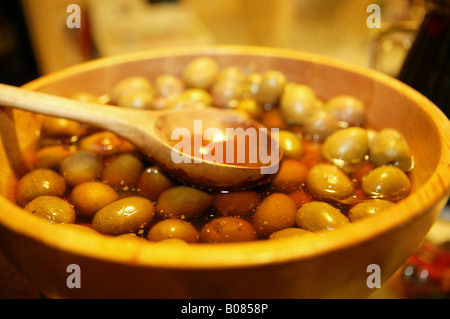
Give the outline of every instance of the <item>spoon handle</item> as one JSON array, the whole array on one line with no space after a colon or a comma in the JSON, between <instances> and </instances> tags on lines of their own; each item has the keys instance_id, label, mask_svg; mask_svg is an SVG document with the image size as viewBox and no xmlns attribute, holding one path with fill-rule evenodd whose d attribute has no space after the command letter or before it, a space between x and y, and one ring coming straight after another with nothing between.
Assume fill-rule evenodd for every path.
<instances>
[{"instance_id":1,"label":"spoon handle","mask_svg":"<svg viewBox=\"0 0 450 319\"><path fill-rule=\"evenodd\" d=\"M127 126L127 115L128 111L117 107L107 106L100 104L84 102L39 92L32 91L4 84L0 84L0 107L14 108L50 116L64 118L107 129L113 127L120 129L123 125Z\"/></svg>"}]
</instances>

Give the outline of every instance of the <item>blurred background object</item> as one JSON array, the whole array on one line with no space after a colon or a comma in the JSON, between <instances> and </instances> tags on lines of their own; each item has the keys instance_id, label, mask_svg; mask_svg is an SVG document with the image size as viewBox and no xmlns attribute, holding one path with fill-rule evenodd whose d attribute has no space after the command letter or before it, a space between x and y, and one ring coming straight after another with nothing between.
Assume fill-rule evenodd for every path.
<instances>
[{"instance_id":1,"label":"blurred background object","mask_svg":"<svg viewBox=\"0 0 450 319\"><path fill-rule=\"evenodd\" d=\"M92 23L92 36L101 57L105 56L160 47L209 44L214 43L214 37L199 19L191 8L176 1L110 0L87 1L89 16Z\"/></svg>"},{"instance_id":2,"label":"blurred background object","mask_svg":"<svg viewBox=\"0 0 450 319\"><path fill-rule=\"evenodd\" d=\"M384 0L381 8L382 16L382 23L381 28L372 30L370 36L369 63L369 67L395 77L397 77L405 59L416 37L417 33L425 12L424 6L422 0Z\"/></svg>"},{"instance_id":3,"label":"blurred background object","mask_svg":"<svg viewBox=\"0 0 450 319\"><path fill-rule=\"evenodd\" d=\"M96 57L94 46L91 46L90 23L84 0L42 0L38 1L28 0L21 0L23 9L27 22L28 30L40 76ZM81 29L67 27L67 18L71 15L67 11L67 7L71 4L76 4L80 6L81 10Z\"/></svg>"},{"instance_id":4,"label":"blurred background object","mask_svg":"<svg viewBox=\"0 0 450 319\"><path fill-rule=\"evenodd\" d=\"M373 293L369 298L376 299L446 299L450 298L450 217L447 213L431 228L427 236L422 244L415 253L411 255L398 271L386 282L384 286Z\"/></svg>"},{"instance_id":5,"label":"blurred background object","mask_svg":"<svg viewBox=\"0 0 450 319\"><path fill-rule=\"evenodd\" d=\"M414 31L420 22L422 10L421 0L285 0L281 1L259 0L218 0L214 1L196 0L38 0L21 0L26 14L35 54L41 73L47 73L86 59L138 50L160 47L205 44L236 44L277 47L317 53L363 66L373 67L390 73L402 63L405 54L394 54L394 49L389 50L389 43L379 40L381 50L375 64L371 49L375 38L393 26L411 20L410 28ZM65 10L69 4L76 4L80 6L82 14L81 29L69 29L66 25L66 20L69 14ZM381 9L381 29L370 29L366 22L369 15L366 8L372 4L378 4Z\"/></svg>"},{"instance_id":6,"label":"blurred background object","mask_svg":"<svg viewBox=\"0 0 450 319\"><path fill-rule=\"evenodd\" d=\"M450 0L425 0L427 12L418 32L416 39L406 59L402 69L399 75L399 79L417 90L426 96L442 109L447 116L450 117Z\"/></svg>"}]
</instances>

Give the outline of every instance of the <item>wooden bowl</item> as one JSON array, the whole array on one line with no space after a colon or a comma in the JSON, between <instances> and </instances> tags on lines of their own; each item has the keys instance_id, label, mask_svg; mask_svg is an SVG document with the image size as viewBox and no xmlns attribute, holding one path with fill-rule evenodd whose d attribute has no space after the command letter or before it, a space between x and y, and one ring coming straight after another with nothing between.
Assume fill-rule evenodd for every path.
<instances>
[{"instance_id":1,"label":"wooden bowl","mask_svg":"<svg viewBox=\"0 0 450 319\"><path fill-rule=\"evenodd\" d=\"M318 236L222 245L175 245L171 246L143 241L123 241L47 223L14 205L12 195L17 174L28 168L41 116L18 111L0 111L0 244L4 253L39 289L47 298L362 298L373 292L379 282L384 283L416 249L442 210L449 196L450 182L450 123L441 111L427 99L409 87L385 75L318 56L296 52L266 48L217 46L156 50L106 58L80 65L43 77L24 86L29 89L67 96L80 91L87 91L99 95L108 93L115 82L128 75L142 75L151 78L163 72L178 74L187 61L197 56L214 56L221 65L254 66L259 71L274 69L284 72L290 80L309 84L323 100L342 93L352 94L363 100L367 106L369 123L375 128L392 127L402 132L409 142L415 158L415 168L412 174L414 191L398 205L375 216ZM79 276L81 287L71 287L68 283L76 272ZM78 265L75 273L71 265Z\"/></svg>"}]
</instances>

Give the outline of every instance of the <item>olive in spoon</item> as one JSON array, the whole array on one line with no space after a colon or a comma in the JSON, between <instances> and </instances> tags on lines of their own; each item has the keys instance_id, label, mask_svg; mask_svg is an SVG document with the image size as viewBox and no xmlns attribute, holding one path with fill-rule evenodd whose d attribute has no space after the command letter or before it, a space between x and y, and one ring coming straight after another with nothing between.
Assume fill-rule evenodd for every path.
<instances>
[{"instance_id":1,"label":"olive in spoon","mask_svg":"<svg viewBox=\"0 0 450 319\"><path fill-rule=\"evenodd\" d=\"M172 177L186 184L203 188L228 190L248 188L264 183L273 178L278 169L282 155L279 150L277 141L268 131L257 122L232 112L211 107L200 109L143 110L120 107L86 102L28 90L0 83L0 107L13 108L54 117L65 118L110 131L126 139L154 161ZM233 140L215 140L221 133L234 132ZM204 145L204 132L215 132L216 134L209 134L211 143ZM213 160L218 158L204 152L213 150L216 156L223 151L221 160ZM191 133L189 141L181 141ZM243 141L247 141L244 146Z\"/></svg>"}]
</instances>

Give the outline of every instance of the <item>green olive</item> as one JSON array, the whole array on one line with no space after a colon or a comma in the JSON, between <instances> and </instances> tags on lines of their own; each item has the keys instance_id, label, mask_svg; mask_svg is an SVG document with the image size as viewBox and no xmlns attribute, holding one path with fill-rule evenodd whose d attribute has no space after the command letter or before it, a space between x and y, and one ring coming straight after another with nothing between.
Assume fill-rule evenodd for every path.
<instances>
[{"instance_id":1,"label":"green olive","mask_svg":"<svg viewBox=\"0 0 450 319\"><path fill-rule=\"evenodd\" d=\"M242 84L238 82L228 79L222 80L215 83L212 88L211 92L213 101L213 105L220 108L229 108L233 106L233 104L242 99L244 93Z\"/></svg>"},{"instance_id":2,"label":"green olive","mask_svg":"<svg viewBox=\"0 0 450 319\"><path fill-rule=\"evenodd\" d=\"M322 152L322 156L336 165L344 167L350 165L363 161L369 153L369 141L367 133L365 129L358 127L351 127L349 128L341 129L335 132L327 138L323 144L321 154Z\"/></svg>"},{"instance_id":3,"label":"green olive","mask_svg":"<svg viewBox=\"0 0 450 319\"><path fill-rule=\"evenodd\" d=\"M155 80L155 86L156 92L160 95L164 97L168 97L174 94L181 93L184 89L184 84L181 79L173 75L167 74L162 74L164 75L159 75Z\"/></svg>"},{"instance_id":4,"label":"green olive","mask_svg":"<svg viewBox=\"0 0 450 319\"><path fill-rule=\"evenodd\" d=\"M366 194L374 198L378 198L395 201L402 199L409 194L411 187L411 183L407 175L399 168L392 166L381 166L372 170L362 178L362 188Z\"/></svg>"},{"instance_id":5,"label":"green olive","mask_svg":"<svg viewBox=\"0 0 450 319\"><path fill-rule=\"evenodd\" d=\"M132 90L121 95L117 101L117 105L123 107L141 109L153 109L154 92L146 90Z\"/></svg>"},{"instance_id":6,"label":"green olive","mask_svg":"<svg viewBox=\"0 0 450 319\"><path fill-rule=\"evenodd\" d=\"M183 72L183 78L187 87L190 87L204 89L209 89L216 80L219 73L219 68L218 64L216 60L210 57L198 57L190 61L186 66Z\"/></svg>"},{"instance_id":7,"label":"green olive","mask_svg":"<svg viewBox=\"0 0 450 319\"><path fill-rule=\"evenodd\" d=\"M145 168L139 177L138 186L139 195L148 198L153 201L156 201L161 193L165 190L169 188L174 186L174 182L167 176L162 172L160 168L156 166Z\"/></svg>"},{"instance_id":8,"label":"green olive","mask_svg":"<svg viewBox=\"0 0 450 319\"><path fill-rule=\"evenodd\" d=\"M339 168L331 164L317 164L310 169L306 178L306 183L308 190L313 197L318 200L342 200L351 196L354 191L354 187L349 177Z\"/></svg>"},{"instance_id":9,"label":"green olive","mask_svg":"<svg viewBox=\"0 0 450 319\"><path fill-rule=\"evenodd\" d=\"M111 103L118 106L120 98L124 95L132 91L153 91L153 87L151 83L147 78L140 76L130 76L124 78L116 83L113 87L111 95Z\"/></svg>"},{"instance_id":10,"label":"green olive","mask_svg":"<svg viewBox=\"0 0 450 319\"><path fill-rule=\"evenodd\" d=\"M155 210L151 201L142 197L134 196L124 198L114 201L105 206L96 213L92 221L92 227L100 233L110 235L118 235L130 232L137 232L140 230L145 228L152 220L155 214Z\"/></svg>"},{"instance_id":11,"label":"green olive","mask_svg":"<svg viewBox=\"0 0 450 319\"><path fill-rule=\"evenodd\" d=\"M250 73L246 78L245 77L244 84L246 88L246 93L248 93L251 98L256 98L258 92L261 84L262 78L262 74L254 72L255 73Z\"/></svg>"},{"instance_id":12,"label":"green olive","mask_svg":"<svg viewBox=\"0 0 450 319\"><path fill-rule=\"evenodd\" d=\"M307 234L311 234L311 232L305 229L293 227L289 227L291 228L286 228L275 232L270 235L268 239L274 239L287 238L303 236Z\"/></svg>"},{"instance_id":13,"label":"green olive","mask_svg":"<svg viewBox=\"0 0 450 319\"><path fill-rule=\"evenodd\" d=\"M229 80L237 82L241 82L240 83L245 81L246 77L242 70L238 67L234 66L228 66L230 67L226 67L220 71L217 80L217 82L224 80Z\"/></svg>"},{"instance_id":14,"label":"green olive","mask_svg":"<svg viewBox=\"0 0 450 319\"><path fill-rule=\"evenodd\" d=\"M200 241L206 243L219 243L240 242L256 240L258 238L255 230L252 224L242 218L229 216L227 217L219 217L214 219L206 224L202 229L200 233Z\"/></svg>"},{"instance_id":15,"label":"green olive","mask_svg":"<svg viewBox=\"0 0 450 319\"><path fill-rule=\"evenodd\" d=\"M69 223L75 223L76 217L76 213L72 205L71 205L65 200L55 196L40 196L35 198L27 204L25 205L24 209L29 212L46 220L51 223L56 223L60 224Z\"/></svg>"},{"instance_id":16,"label":"green olive","mask_svg":"<svg viewBox=\"0 0 450 319\"><path fill-rule=\"evenodd\" d=\"M178 94L175 94L175 95L168 98L161 104L161 109L192 109L200 107L200 108L204 106L198 104L194 101L190 100L183 97Z\"/></svg>"},{"instance_id":17,"label":"green olive","mask_svg":"<svg viewBox=\"0 0 450 319\"><path fill-rule=\"evenodd\" d=\"M23 206L32 200L37 197L46 195L51 196L57 196L59 197L64 195L66 190L66 183L63 177L56 172L50 169L40 168L31 171L23 176L18 182L16 189L16 200L18 205Z\"/></svg>"},{"instance_id":18,"label":"green olive","mask_svg":"<svg viewBox=\"0 0 450 319\"><path fill-rule=\"evenodd\" d=\"M118 189L120 188L125 190L133 187L137 185L139 179L144 167L141 161L135 156L131 154L126 153L117 156L108 163L104 167L101 177L102 181L106 183L112 187Z\"/></svg>"},{"instance_id":19,"label":"green olive","mask_svg":"<svg viewBox=\"0 0 450 319\"><path fill-rule=\"evenodd\" d=\"M390 201L379 199L370 199L359 203L349 209L348 216L351 222L358 220L377 214L380 211L395 206L396 204Z\"/></svg>"},{"instance_id":20,"label":"green olive","mask_svg":"<svg viewBox=\"0 0 450 319\"><path fill-rule=\"evenodd\" d=\"M165 190L160 194L156 208L158 215L164 218L191 218L200 215L208 210L212 204L213 196L201 190L186 186L176 186Z\"/></svg>"},{"instance_id":21,"label":"green olive","mask_svg":"<svg viewBox=\"0 0 450 319\"><path fill-rule=\"evenodd\" d=\"M278 134L278 138L279 146L283 154L287 158L298 159L302 157L303 153L303 149L301 141L301 135L293 133L293 132L285 130L279 130Z\"/></svg>"},{"instance_id":22,"label":"green olive","mask_svg":"<svg viewBox=\"0 0 450 319\"><path fill-rule=\"evenodd\" d=\"M387 128L378 132L374 137L370 145L370 152L369 157L371 162L378 166L389 165L395 166L406 172L412 168L413 164L413 160L409 146L403 135L395 129Z\"/></svg>"},{"instance_id":23,"label":"green olive","mask_svg":"<svg viewBox=\"0 0 450 319\"><path fill-rule=\"evenodd\" d=\"M87 217L93 217L95 213L108 204L118 199L118 195L114 189L110 186L106 184L99 182L93 181L91 182L85 182L76 186L71 193L71 200L73 204L81 215Z\"/></svg>"},{"instance_id":24,"label":"green olive","mask_svg":"<svg viewBox=\"0 0 450 319\"><path fill-rule=\"evenodd\" d=\"M338 130L338 124L335 118L327 111L320 109L315 108L311 112L305 119L303 123L302 131L307 138L314 141L321 142L325 141L329 136Z\"/></svg>"},{"instance_id":25,"label":"green olive","mask_svg":"<svg viewBox=\"0 0 450 319\"><path fill-rule=\"evenodd\" d=\"M245 217L250 216L254 212L260 201L260 197L256 191L248 190L242 191L236 191L225 193L220 193L214 196L213 207L218 214L222 216L226 216Z\"/></svg>"},{"instance_id":26,"label":"green olive","mask_svg":"<svg viewBox=\"0 0 450 319\"><path fill-rule=\"evenodd\" d=\"M165 108L170 109L199 108L212 105L213 99L211 95L207 90L199 88L188 88L177 94L173 96L166 101Z\"/></svg>"},{"instance_id":27,"label":"green olive","mask_svg":"<svg viewBox=\"0 0 450 319\"><path fill-rule=\"evenodd\" d=\"M199 240L199 233L195 227L189 222L184 220L178 219L166 219L157 223L153 226L150 229L146 238L151 241L159 241L171 238L177 238L189 243L197 243Z\"/></svg>"},{"instance_id":28,"label":"green olive","mask_svg":"<svg viewBox=\"0 0 450 319\"><path fill-rule=\"evenodd\" d=\"M60 167L60 171L65 180L69 185L74 186L82 183L87 181L91 181L97 179L101 174L103 166L102 162L99 156L91 152L85 151L78 151L65 158L62 162Z\"/></svg>"},{"instance_id":29,"label":"green olive","mask_svg":"<svg viewBox=\"0 0 450 319\"><path fill-rule=\"evenodd\" d=\"M311 231L333 230L349 223L348 218L338 209L328 203L319 201L314 201L305 204L298 209L295 219L298 227Z\"/></svg>"},{"instance_id":30,"label":"green olive","mask_svg":"<svg viewBox=\"0 0 450 319\"><path fill-rule=\"evenodd\" d=\"M366 117L366 113L364 103L359 99L353 96L349 95L339 95L332 98L326 102L325 108L335 117L337 121L346 123L349 126L360 126L365 123Z\"/></svg>"},{"instance_id":31,"label":"green olive","mask_svg":"<svg viewBox=\"0 0 450 319\"><path fill-rule=\"evenodd\" d=\"M253 224L258 234L263 237L267 237L274 232L286 228L291 227L295 224L296 204L288 195L281 193L272 193L272 194L263 199L256 211L253 218Z\"/></svg>"},{"instance_id":32,"label":"green olive","mask_svg":"<svg viewBox=\"0 0 450 319\"><path fill-rule=\"evenodd\" d=\"M204 89L196 88L189 88L181 92L179 96L183 99L189 100L194 102L198 104L207 105L211 105L212 103L212 98L210 92Z\"/></svg>"},{"instance_id":33,"label":"green olive","mask_svg":"<svg viewBox=\"0 0 450 319\"><path fill-rule=\"evenodd\" d=\"M282 72L274 70L270 70L263 73L256 97L257 102L264 105L274 106L278 101L283 92L284 88L286 84L286 76Z\"/></svg>"},{"instance_id":34,"label":"green olive","mask_svg":"<svg viewBox=\"0 0 450 319\"><path fill-rule=\"evenodd\" d=\"M48 146L37 150L34 165L35 168L47 168L56 170L59 169L61 162L67 157L71 154L70 146L66 145L51 145L53 146Z\"/></svg>"},{"instance_id":35,"label":"green olive","mask_svg":"<svg viewBox=\"0 0 450 319\"><path fill-rule=\"evenodd\" d=\"M286 86L282 94L280 102L280 107L281 113L286 122L290 124L297 125L302 125L306 119L310 114L315 107L315 103L316 97L315 93L309 86L301 84L289 82Z\"/></svg>"}]
</instances>

